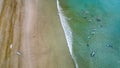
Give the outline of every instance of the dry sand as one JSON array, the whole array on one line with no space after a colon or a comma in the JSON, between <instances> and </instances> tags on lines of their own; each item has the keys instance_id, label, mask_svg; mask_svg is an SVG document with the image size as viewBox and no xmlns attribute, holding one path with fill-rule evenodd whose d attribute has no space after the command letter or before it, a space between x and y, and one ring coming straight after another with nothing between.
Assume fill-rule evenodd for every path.
<instances>
[{"instance_id":1,"label":"dry sand","mask_svg":"<svg viewBox=\"0 0 120 68\"><path fill-rule=\"evenodd\" d=\"M13 42L13 46L10 61L10 68L75 68L74 65L74 64L69 52L65 38L65 36L57 13L56 0L25 0L25 13L24 18L22 23L16 23L14 27Z\"/></svg>"}]
</instances>

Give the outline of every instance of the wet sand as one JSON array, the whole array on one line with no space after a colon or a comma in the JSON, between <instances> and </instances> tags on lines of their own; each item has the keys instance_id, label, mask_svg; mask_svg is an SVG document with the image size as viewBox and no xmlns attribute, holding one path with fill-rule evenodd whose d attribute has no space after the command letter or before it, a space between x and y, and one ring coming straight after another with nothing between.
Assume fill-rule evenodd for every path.
<instances>
[{"instance_id":1,"label":"wet sand","mask_svg":"<svg viewBox=\"0 0 120 68\"><path fill-rule=\"evenodd\" d=\"M61 25L60 22L57 12L56 0L25 0L25 8L24 6L25 11L23 17L24 17L22 23L16 23L14 27L13 40L13 44L12 42L13 47L11 51L10 64L8 68L74 68L73 60L72 59L69 52L65 38L65 36Z\"/></svg>"}]
</instances>

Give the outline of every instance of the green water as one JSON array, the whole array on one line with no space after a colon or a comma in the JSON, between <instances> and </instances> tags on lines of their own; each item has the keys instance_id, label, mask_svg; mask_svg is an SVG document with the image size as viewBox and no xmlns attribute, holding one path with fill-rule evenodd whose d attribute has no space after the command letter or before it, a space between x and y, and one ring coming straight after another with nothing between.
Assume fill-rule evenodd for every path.
<instances>
[{"instance_id":1,"label":"green water","mask_svg":"<svg viewBox=\"0 0 120 68\"><path fill-rule=\"evenodd\" d=\"M69 17L68 18L68 23L71 29L72 29L73 37L73 52L77 61L79 68L120 68L120 0L60 0L60 4L63 9L65 16ZM91 55L94 51L95 55Z\"/></svg>"}]
</instances>

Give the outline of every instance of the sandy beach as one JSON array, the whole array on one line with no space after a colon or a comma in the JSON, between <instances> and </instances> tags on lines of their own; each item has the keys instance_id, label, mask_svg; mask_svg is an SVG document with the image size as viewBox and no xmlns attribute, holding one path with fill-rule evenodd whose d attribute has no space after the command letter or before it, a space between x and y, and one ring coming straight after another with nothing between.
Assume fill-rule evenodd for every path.
<instances>
[{"instance_id":1,"label":"sandy beach","mask_svg":"<svg viewBox=\"0 0 120 68\"><path fill-rule=\"evenodd\" d=\"M23 17L24 17L22 22L20 23L16 23L14 27L13 40L13 44L12 42L13 47L11 51L10 64L8 68L74 68L74 64L69 52L66 40L65 41L65 36L61 25L60 22L59 17L57 11L56 0L25 0L25 5L24 9L25 9Z\"/></svg>"}]
</instances>

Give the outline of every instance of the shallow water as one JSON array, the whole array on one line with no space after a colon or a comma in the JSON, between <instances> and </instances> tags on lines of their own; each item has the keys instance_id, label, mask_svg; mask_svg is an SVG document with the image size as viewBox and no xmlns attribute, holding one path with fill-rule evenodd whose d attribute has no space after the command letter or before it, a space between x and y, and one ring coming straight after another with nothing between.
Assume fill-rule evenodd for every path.
<instances>
[{"instance_id":1,"label":"shallow water","mask_svg":"<svg viewBox=\"0 0 120 68\"><path fill-rule=\"evenodd\" d=\"M120 14L119 16L120 8L119 10L120 5L120 1L118 0L98 0L60 0L60 4L66 17L68 18L67 20L70 27L72 31L73 37L73 49L72 49L78 64L78 67L81 68L120 68L120 45L120 38L119 40L120 34Z\"/></svg>"}]
</instances>

